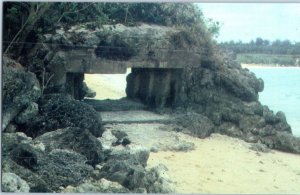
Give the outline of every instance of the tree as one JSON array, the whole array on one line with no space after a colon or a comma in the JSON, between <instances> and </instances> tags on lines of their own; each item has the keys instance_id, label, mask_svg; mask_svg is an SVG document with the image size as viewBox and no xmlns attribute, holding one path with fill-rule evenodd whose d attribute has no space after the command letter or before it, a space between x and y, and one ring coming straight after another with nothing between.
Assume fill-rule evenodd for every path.
<instances>
[{"instance_id":1,"label":"tree","mask_svg":"<svg viewBox=\"0 0 300 195\"><path fill-rule=\"evenodd\" d=\"M255 45L259 46L263 45L264 42L262 38L258 37L260 38L256 38Z\"/></svg>"},{"instance_id":2,"label":"tree","mask_svg":"<svg viewBox=\"0 0 300 195\"><path fill-rule=\"evenodd\" d=\"M18 56L21 52L23 48L27 38L30 32L33 30L34 26L36 23L41 17L49 8L50 7L50 3L35 3L31 2L33 3L29 3L25 4L28 6L22 6L27 9L28 14L27 18L25 22L20 28L13 38L10 43L7 47L4 53L5 54L7 54L11 48L14 43L16 42L20 43L14 53ZM12 8L12 9L16 11L17 10Z\"/></svg>"}]
</instances>

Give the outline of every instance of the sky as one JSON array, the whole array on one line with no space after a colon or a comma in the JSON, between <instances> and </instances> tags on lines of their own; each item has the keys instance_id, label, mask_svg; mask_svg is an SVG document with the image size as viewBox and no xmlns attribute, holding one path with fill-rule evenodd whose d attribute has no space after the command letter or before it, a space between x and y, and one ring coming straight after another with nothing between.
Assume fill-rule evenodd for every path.
<instances>
[{"instance_id":1,"label":"sky","mask_svg":"<svg viewBox=\"0 0 300 195\"><path fill-rule=\"evenodd\" d=\"M273 41L277 39L283 40L287 39L293 42L300 42L300 3L197 3L206 18L210 18L221 23L221 27L219 36L216 40L219 42L230 41L230 40L248 42L259 37Z\"/></svg>"}]
</instances>

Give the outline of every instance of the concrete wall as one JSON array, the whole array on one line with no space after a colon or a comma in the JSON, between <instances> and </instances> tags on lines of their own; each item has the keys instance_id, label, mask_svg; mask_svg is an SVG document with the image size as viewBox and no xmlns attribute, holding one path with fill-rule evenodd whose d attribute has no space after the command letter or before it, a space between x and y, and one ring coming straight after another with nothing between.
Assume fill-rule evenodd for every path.
<instances>
[{"instance_id":1,"label":"concrete wall","mask_svg":"<svg viewBox=\"0 0 300 195\"><path fill-rule=\"evenodd\" d=\"M193 45L189 45L187 38L183 35L182 30L175 28L155 25L141 24L141 25L130 27L122 25L110 26L105 26L100 29L91 30L80 26L73 26L68 30L62 29L58 29L55 34L49 34L45 35L45 42L50 42L49 52L45 58L49 70L53 77L50 84L54 87L54 91L60 91L67 92L77 99L83 98L81 90L82 86L83 76L85 73L94 74L125 74L128 66L133 68L132 74L128 77L127 90L128 97L141 99L146 103L152 105L161 106L174 103L175 94L178 90L179 82L176 78L185 66L198 66L201 61L202 56L199 52ZM61 42L65 43L61 47Z\"/></svg>"},{"instance_id":2,"label":"concrete wall","mask_svg":"<svg viewBox=\"0 0 300 195\"><path fill-rule=\"evenodd\" d=\"M172 104L176 103L176 98L181 89L181 79L182 69L170 69L148 68L132 68L132 73L128 75L127 79L127 83L126 92L128 98L136 99L140 99L146 104L155 107L171 106Z\"/></svg>"}]
</instances>

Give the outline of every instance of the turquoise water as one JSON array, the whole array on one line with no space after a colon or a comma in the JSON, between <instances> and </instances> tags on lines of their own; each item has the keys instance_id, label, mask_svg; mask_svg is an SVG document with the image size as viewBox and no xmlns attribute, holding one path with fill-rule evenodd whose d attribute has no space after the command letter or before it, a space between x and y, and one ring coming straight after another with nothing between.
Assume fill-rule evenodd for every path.
<instances>
[{"instance_id":1,"label":"turquoise water","mask_svg":"<svg viewBox=\"0 0 300 195\"><path fill-rule=\"evenodd\" d=\"M250 71L254 72L256 76L263 79L265 84L264 91L259 94L259 99L261 103L268 106L272 110L276 113L278 111L282 111L285 113L288 123L291 125L293 134L296 136L300 137L300 68L249 68Z\"/></svg>"}]
</instances>

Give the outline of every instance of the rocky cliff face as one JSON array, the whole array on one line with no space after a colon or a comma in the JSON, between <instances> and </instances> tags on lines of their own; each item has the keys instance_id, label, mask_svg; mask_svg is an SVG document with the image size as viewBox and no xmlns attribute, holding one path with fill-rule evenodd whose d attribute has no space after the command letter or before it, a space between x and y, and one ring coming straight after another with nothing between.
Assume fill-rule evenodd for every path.
<instances>
[{"instance_id":1,"label":"rocky cliff face","mask_svg":"<svg viewBox=\"0 0 300 195\"><path fill-rule=\"evenodd\" d=\"M174 105L176 107L183 107L187 110L197 113L206 117L214 124L214 128L205 135L215 132L241 138L249 142L260 142L266 144L268 147L285 151L300 153L299 149L300 139L292 136L291 129L287 122L283 112L279 112L275 114L266 106L261 105L258 99L258 92L262 91L264 87L263 80L256 78L254 74L248 70L243 68L235 62L228 59L216 69L213 69L209 67L185 68L182 77L182 88L178 98ZM209 123L205 122L202 123L196 120L192 120L191 123L199 123L199 129ZM290 143L297 143L292 147Z\"/></svg>"}]
</instances>

